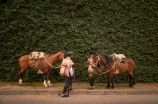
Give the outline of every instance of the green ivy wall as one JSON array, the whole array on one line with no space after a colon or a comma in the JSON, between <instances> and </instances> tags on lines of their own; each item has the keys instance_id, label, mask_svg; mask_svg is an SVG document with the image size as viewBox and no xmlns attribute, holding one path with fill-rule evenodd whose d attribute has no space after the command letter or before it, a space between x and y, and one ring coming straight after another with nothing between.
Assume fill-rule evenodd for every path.
<instances>
[{"instance_id":1,"label":"green ivy wall","mask_svg":"<svg viewBox=\"0 0 158 104\"><path fill-rule=\"evenodd\" d=\"M75 64L76 76L75 81L88 81L87 64L87 60L89 57L89 52L91 51L101 53L99 54L109 55L113 53L122 53L127 57L132 58L135 62L135 74L137 82L158 82L158 13L158 0L5 0L1 0L0 3L0 81L18 81L17 75L19 68L18 63L18 59L22 56L26 54L30 54L33 50L42 51L46 53L57 52L63 50L70 51L74 51L74 56L73 60ZM28 69L23 77L23 81L28 82L32 82L43 81L43 75L36 75L37 71L30 69ZM51 77L51 81L56 82L64 81L64 78L59 76L59 69L52 69ZM123 74L115 75L115 82L121 83L129 81L125 73L121 73ZM95 76L95 82L107 82L107 75L101 76ZM54 65L57 66L62 62L59 62Z\"/></svg>"}]
</instances>

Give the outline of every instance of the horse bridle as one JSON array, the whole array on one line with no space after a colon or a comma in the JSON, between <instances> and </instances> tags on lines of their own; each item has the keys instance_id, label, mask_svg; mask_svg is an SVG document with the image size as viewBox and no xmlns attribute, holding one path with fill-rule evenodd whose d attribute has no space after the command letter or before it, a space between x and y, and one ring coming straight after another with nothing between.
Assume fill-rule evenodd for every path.
<instances>
[{"instance_id":1,"label":"horse bridle","mask_svg":"<svg viewBox=\"0 0 158 104\"><path fill-rule=\"evenodd\" d=\"M99 56L96 56L97 57L97 62L96 63L94 63L95 66L91 68L97 68L97 71L100 71L102 73L97 75L102 75L112 70L114 67L116 63L113 64L112 68L110 70L103 72L101 70L98 69L102 69L96 65L98 65L98 62L100 64L100 57ZM107 69L107 66L106 67L104 66ZM98 67L98 68L97 67ZM96 70L96 69L95 70Z\"/></svg>"},{"instance_id":2,"label":"horse bridle","mask_svg":"<svg viewBox=\"0 0 158 104\"><path fill-rule=\"evenodd\" d=\"M93 64L95 65L94 68L99 67L97 66L99 62L100 65L100 58L101 57L97 56L96 55L97 59L96 63Z\"/></svg>"},{"instance_id":3,"label":"horse bridle","mask_svg":"<svg viewBox=\"0 0 158 104\"><path fill-rule=\"evenodd\" d=\"M64 61L64 54L66 53L62 53L62 57Z\"/></svg>"}]
</instances>

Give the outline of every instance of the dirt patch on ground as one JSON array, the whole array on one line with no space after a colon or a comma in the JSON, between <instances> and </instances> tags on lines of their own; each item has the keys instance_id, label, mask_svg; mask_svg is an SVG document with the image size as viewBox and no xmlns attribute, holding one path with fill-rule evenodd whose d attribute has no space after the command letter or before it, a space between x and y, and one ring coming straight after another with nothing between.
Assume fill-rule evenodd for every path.
<instances>
[{"instance_id":1,"label":"dirt patch on ground","mask_svg":"<svg viewBox=\"0 0 158 104\"><path fill-rule=\"evenodd\" d=\"M17 82L0 82L0 90L36 90L34 89L39 90L37 89L42 90L40 89L47 90L62 90L64 85L64 82L52 83L52 86L50 87L46 87L48 88L43 87L43 82L33 82L27 83L29 82L23 82L23 86L19 86ZM133 88L128 87L128 83L115 83L114 86L115 84L115 89L113 90L158 90L158 83L137 83L137 84L133 86ZM72 83L73 89L76 90L88 90L89 84L90 83L83 82L81 83ZM95 83L96 89L93 90L112 90L110 89L105 89L106 85L105 83Z\"/></svg>"}]
</instances>

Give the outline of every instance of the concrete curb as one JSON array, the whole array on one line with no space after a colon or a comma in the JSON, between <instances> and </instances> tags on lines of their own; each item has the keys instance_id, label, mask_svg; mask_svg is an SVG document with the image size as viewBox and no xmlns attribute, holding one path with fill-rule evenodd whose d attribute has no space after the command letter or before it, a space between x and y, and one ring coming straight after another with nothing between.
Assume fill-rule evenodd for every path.
<instances>
[{"instance_id":1,"label":"concrete curb","mask_svg":"<svg viewBox=\"0 0 158 104\"><path fill-rule=\"evenodd\" d=\"M128 91L123 90L119 91L121 90L109 91L105 90L107 91L101 90L73 90L75 91L70 91L70 95L117 95L130 94L134 95L149 94L158 94L158 90L138 90L132 91L126 90ZM0 95L20 95L27 94L34 95L45 94L56 95L60 92L61 94L61 89L60 91L58 90L0 90Z\"/></svg>"}]
</instances>

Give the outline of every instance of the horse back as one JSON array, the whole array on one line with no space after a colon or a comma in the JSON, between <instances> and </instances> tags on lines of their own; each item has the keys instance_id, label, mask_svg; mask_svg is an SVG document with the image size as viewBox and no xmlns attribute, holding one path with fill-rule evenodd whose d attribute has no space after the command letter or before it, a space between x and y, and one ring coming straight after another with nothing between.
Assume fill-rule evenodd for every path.
<instances>
[{"instance_id":1,"label":"horse back","mask_svg":"<svg viewBox=\"0 0 158 104\"><path fill-rule=\"evenodd\" d=\"M135 64L134 61L130 58L126 58L125 63L129 65L129 66L133 66L134 68Z\"/></svg>"},{"instance_id":2,"label":"horse back","mask_svg":"<svg viewBox=\"0 0 158 104\"><path fill-rule=\"evenodd\" d=\"M25 56L21 56L19 59L19 63L22 62L28 61L29 59L29 55L23 55Z\"/></svg>"},{"instance_id":3,"label":"horse back","mask_svg":"<svg viewBox=\"0 0 158 104\"><path fill-rule=\"evenodd\" d=\"M123 61L123 63L121 62L119 66L119 72L122 73L126 71L128 68L128 72L131 71L129 72L133 72L133 69L135 65L133 60L130 58L126 58L125 60L125 64Z\"/></svg>"},{"instance_id":4,"label":"horse back","mask_svg":"<svg viewBox=\"0 0 158 104\"><path fill-rule=\"evenodd\" d=\"M28 67L29 62L28 64L29 60L29 55L23 55L25 56L21 56L19 59L19 63L20 67Z\"/></svg>"}]
</instances>

